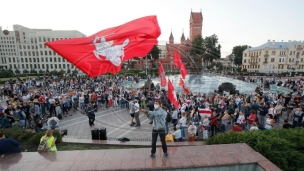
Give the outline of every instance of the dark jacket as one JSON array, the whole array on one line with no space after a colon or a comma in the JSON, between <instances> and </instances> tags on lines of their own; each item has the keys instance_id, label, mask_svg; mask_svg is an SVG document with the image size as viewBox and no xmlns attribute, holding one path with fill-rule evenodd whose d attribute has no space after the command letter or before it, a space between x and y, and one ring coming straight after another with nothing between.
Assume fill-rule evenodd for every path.
<instances>
[{"instance_id":1,"label":"dark jacket","mask_svg":"<svg viewBox=\"0 0 304 171\"><path fill-rule=\"evenodd\" d=\"M10 153L16 153L21 152L21 149L19 147L20 143L17 141L11 138L5 138L0 140L0 155Z\"/></svg>"},{"instance_id":2,"label":"dark jacket","mask_svg":"<svg viewBox=\"0 0 304 171\"><path fill-rule=\"evenodd\" d=\"M260 110L259 108L260 112L260 114L258 115L265 116L268 114L268 107L264 105L265 106L260 106Z\"/></svg>"}]
</instances>

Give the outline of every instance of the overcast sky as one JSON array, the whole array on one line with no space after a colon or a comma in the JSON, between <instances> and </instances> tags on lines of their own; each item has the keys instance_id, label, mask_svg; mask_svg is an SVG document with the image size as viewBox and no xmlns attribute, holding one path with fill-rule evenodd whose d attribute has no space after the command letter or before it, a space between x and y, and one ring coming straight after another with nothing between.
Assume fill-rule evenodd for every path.
<instances>
[{"instance_id":1,"label":"overcast sky","mask_svg":"<svg viewBox=\"0 0 304 171\"><path fill-rule=\"evenodd\" d=\"M183 28L185 33L186 39L189 35L189 20L191 9L194 13L202 10L203 18L203 29L202 33L203 37L217 34L222 48L222 58L231 53L233 46L240 45L245 45L258 46L267 42L268 39L278 41L299 40L304 41L304 0L233 0L85 0L54 0L50 1L42 0L5 0L0 3L1 9L0 25L4 30L7 26L10 31L13 24L19 24L29 28L49 28L55 30L77 30L87 35L93 34L103 29L119 25L134 19L149 15L157 15L162 34L159 38L159 44L165 44L168 40L171 30L177 44L180 40Z\"/></svg>"}]
</instances>

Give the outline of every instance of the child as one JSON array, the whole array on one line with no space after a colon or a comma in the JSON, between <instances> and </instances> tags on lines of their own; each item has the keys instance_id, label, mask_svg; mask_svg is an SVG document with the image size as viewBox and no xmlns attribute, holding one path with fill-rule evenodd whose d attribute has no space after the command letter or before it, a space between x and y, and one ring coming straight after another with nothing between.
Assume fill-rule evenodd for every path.
<instances>
[{"instance_id":1,"label":"child","mask_svg":"<svg viewBox=\"0 0 304 171\"><path fill-rule=\"evenodd\" d=\"M182 141L182 139L180 127L179 125L176 126L176 130L173 134L174 136L174 140L177 141Z\"/></svg>"}]
</instances>

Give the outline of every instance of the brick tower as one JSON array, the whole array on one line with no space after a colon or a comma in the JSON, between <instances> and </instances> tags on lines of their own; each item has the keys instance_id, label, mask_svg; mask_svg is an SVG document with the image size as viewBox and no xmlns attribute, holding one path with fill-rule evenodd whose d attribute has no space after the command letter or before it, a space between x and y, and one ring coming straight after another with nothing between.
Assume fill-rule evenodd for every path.
<instances>
[{"instance_id":1,"label":"brick tower","mask_svg":"<svg viewBox=\"0 0 304 171\"><path fill-rule=\"evenodd\" d=\"M190 35L190 41L192 42L197 35L202 35L203 18L201 10L200 12L193 12L191 11L189 23L190 31L189 37Z\"/></svg>"}]
</instances>

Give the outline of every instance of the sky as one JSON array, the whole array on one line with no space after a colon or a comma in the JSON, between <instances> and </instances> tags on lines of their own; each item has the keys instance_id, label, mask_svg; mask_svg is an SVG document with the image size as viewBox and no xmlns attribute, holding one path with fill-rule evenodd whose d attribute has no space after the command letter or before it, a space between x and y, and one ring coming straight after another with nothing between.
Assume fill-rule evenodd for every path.
<instances>
[{"instance_id":1,"label":"sky","mask_svg":"<svg viewBox=\"0 0 304 171\"><path fill-rule=\"evenodd\" d=\"M295 0L291 1L283 0L85 0L54 0L50 1L42 0L6 0L1 3L1 10L0 25L4 29L12 30L12 24L19 24L29 28L61 30L77 30L89 36L103 29L120 25L137 18L150 15L156 15L161 29L162 33L158 39L160 44L169 43L169 38L171 29L176 43L179 43L183 30L186 38L189 36L189 20L191 11L196 12L202 11L203 17L203 23L202 36L204 37L216 34L222 47L221 52L222 59L231 53L234 46L241 45L249 45L253 47L261 45L265 43L269 40L282 41L295 40L300 41L304 41L304 14L303 10L304 0Z\"/></svg>"}]
</instances>

